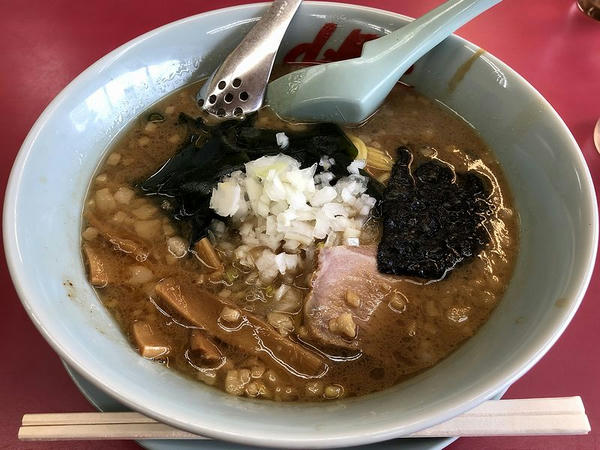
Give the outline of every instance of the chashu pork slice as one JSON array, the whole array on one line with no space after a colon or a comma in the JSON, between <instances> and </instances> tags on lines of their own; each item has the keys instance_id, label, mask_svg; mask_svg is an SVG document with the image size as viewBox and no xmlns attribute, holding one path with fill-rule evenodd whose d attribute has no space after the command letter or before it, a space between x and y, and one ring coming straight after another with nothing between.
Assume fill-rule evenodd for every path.
<instances>
[{"instance_id":1,"label":"chashu pork slice","mask_svg":"<svg viewBox=\"0 0 600 450\"><path fill-rule=\"evenodd\" d=\"M305 325L313 342L319 347L366 351L374 343L383 328L389 329L391 322L396 320L396 316L387 306L390 294L394 293L394 286L399 278L393 276L383 275L378 272L376 258L377 246L337 246L323 249L319 252L318 265L312 280L312 289L307 298L304 309ZM354 338L349 330L353 323L355 327Z\"/></svg>"}]
</instances>

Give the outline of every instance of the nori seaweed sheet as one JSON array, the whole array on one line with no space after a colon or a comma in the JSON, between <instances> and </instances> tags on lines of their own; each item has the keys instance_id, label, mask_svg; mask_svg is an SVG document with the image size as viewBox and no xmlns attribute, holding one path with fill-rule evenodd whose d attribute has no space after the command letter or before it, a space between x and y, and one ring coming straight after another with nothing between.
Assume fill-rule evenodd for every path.
<instances>
[{"instance_id":1,"label":"nori seaweed sheet","mask_svg":"<svg viewBox=\"0 0 600 450\"><path fill-rule=\"evenodd\" d=\"M383 223L383 235L378 247L377 260L378 269L381 273L419 277L432 280L441 279L452 269L478 254L491 239L484 225L494 208L484 183L474 172L456 173L446 165L436 160L425 162L411 172L412 155L407 148L401 147L390 178L383 195L382 209Z\"/></svg>"},{"instance_id":2,"label":"nori seaweed sheet","mask_svg":"<svg viewBox=\"0 0 600 450\"><path fill-rule=\"evenodd\" d=\"M356 158L357 150L338 125L327 123L317 124L302 132L285 132L289 139L289 145L284 150L278 146L276 136L279 130L254 128L255 115L241 121L228 121L215 126L209 126L200 119L193 118L185 114L180 114L179 123L187 128L188 137L185 144L154 174L138 183L137 187L146 195L158 197L168 201L171 207L169 211L175 220L190 224L190 244L194 243L206 235L208 227L212 219L217 217L209 206L212 189L222 178L236 170L243 170L245 163L266 155L286 154L301 162L303 168L319 162L323 155L334 159L335 163L330 170L337 179L348 174L346 167ZM376 180L370 179L368 193L378 199L382 197L384 187ZM317 172L323 169L319 166Z\"/></svg>"}]
</instances>

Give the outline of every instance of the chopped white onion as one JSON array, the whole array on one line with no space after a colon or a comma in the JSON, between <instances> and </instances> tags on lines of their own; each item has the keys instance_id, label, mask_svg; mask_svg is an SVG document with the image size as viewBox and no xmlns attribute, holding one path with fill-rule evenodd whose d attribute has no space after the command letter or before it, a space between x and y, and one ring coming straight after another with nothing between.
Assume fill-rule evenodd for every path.
<instances>
[{"instance_id":1,"label":"chopped white onion","mask_svg":"<svg viewBox=\"0 0 600 450\"><path fill-rule=\"evenodd\" d=\"M335 162L334 158L328 158L326 155L322 156L319 162L319 165L326 171L330 169L335 163Z\"/></svg>"},{"instance_id":2,"label":"chopped white onion","mask_svg":"<svg viewBox=\"0 0 600 450\"><path fill-rule=\"evenodd\" d=\"M294 271L299 267L300 263L300 259L299 255L295 254L284 254L285 256L286 269L289 271Z\"/></svg>"},{"instance_id":3,"label":"chopped white onion","mask_svg":"<svg viewBox=\"0 0 600 450\"><path fill-rule=\"evenodd\" d=\"M361 229L376 200L366 194L368 179L360 174L359 170L365 166L365 160L356 160L348 166L349 176L338 179L333 187L330 183L336 178L332 173L325 171L315 175L317 164L302 170L300 162L286 155L281 154L274 156L266 156L245 164L245 173L239 170L222 180L213 191L210 206L219 215L232 218L232 223L237 226L243 244L233 251L235 256L243 266L256 267L262 282L271 282L279 275L297 271L305 258L309 260L314 253L316 240L324 240L327 247L341 244L358 245ZM335 161L331 158L323 157L318 164L327 171ZM217 234L223 234L224 223L215 220L212 227ZM259 256L251 252L257 245L262 247ZM278 132L278 144L285 134Z\"/></svg>"},{"instance_id":4,"label":"chopped white onion","mask_svg":"<svg viewBox=\"0 0 600 450\"><path fill-rule=\"evenodd\" d=\"M287 255L284 253L280 253L275 256L275 262L279 271L281 274L285 274L285 273L287 269L285 257Z\"/></svg>"},{"instance_id":5,"label":"chopped white onion","mask_svg":"<svg viewBox=\"0 0 600 450\"><path fill-rule=\"evenodd\" d=\"M210 202L210 207L216 211L216 213L222 216L233 216L237 211L239 209L241 197L241 187L233 180L228 180L217 184L217 188L213 188L212 194Z\"/></svg>"},{"instance_id":6,"label":"chopped white onion","mask_svg":"<svg viewBox=\"0 0 600 450\"><path fill-rule=\"evenodd\" d=\"M286 149L289 145L289 139L287 135L283 132L280 132L275 135L276 140L277 144L281 149Z\"/></svg>"},{"instance_id":7,"label":"chopped white onion","mask_svg":"<svg viewBox=\"0 0 600 450\"><path fill-rule=\"evenodd\" d=\"M328 172L322 172L322 173L315 175L314 180L315 178L315 183L318 184L329 185L330 183L335 177L332 173Z\"/></svg>"},{"instance_id":8,"label":"chopped white onion","mask_svg":"<svg viewBox=\"0 0 600 450\"><path fill-rule=\"evenodd\" d=\"M273 281L277 277L278 271L277 265L275 259L275 254L271 251L266 248L256 260L255 265L259 272L259 275L262 281L267 283Z\"/></svg>"},{"instance_id":9,"label":"chopped white onion","mask_svg":"<svg viewBox=\"0 0 600 450\"><path fill-rule=\"evenodd\" d=\"M333 201L337 197L337 193L336 189L330 186L324 186L324 187L315 192L313 196L310 201L311 205L316 207L321 206L326 203Z\"/></svg>"},{"instance_id":10,"label":"chopped white onion","mask_svg":"<svg viewBox=\"0 0 600 450\"><path fill-rule=\"evenodd\" d=\"M366 166L366 160L359 160L357 159L352 162L347 168L348 172L352 174L359 174L359 169L364 169Z\"/></svg>"}]
</instances>

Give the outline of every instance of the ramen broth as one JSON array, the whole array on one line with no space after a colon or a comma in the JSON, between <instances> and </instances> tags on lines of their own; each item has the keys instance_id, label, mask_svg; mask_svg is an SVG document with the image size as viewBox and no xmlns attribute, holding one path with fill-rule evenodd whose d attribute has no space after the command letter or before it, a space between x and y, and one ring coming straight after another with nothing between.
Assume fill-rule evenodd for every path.
<instances>
[{"instance_id":1,"label":"ramen broth","mask_svg":"<svg viewBox=\"0 0 600 450\"><path fill-rule=\"evenodd\" d=\"M493 209L486 226L490 241L483 250L436 281L406 276L379 276L373 273L371 251L381 238L381 222L374 213L365 220L353 246L368 249L358 255L343 239L335 245L318 240L303 250L297 250L294 270L264 279L257 269L240 263L238 250L244 243L238 227L231 225L226 217L216 222L203 243L189 246L189 225L173 219L168 199L147 195L138 188L140 182L155 173L189 138L188 126L180 120L180 112L196 118L201 112L193 99L200 85L194 83L166 97L142 114L112 146L91 182L83 214L82 246L91 282L100 298L139 353L190 377L235 395L282 400L314 401L362 395L385 389L437 363L470 337L486 322L508 286L518 252L518 218L501 166L475 129L447 108L410 87L398 83L377 113L361 126L343 129L358 148L363 146L375 156L366 158L366 172L385 185L398 148L405 145L412 152L413 165L433 159L460 173L475 171L485 182ZM324 324L309 324L307 303L323 265L328 261L346 261L344 251L357 262L354 273L333 265L340 275L331 288L344 298L337 310ZM258 128L272 128L291 133L311 126L284 123L264 108L254 124ZM325 334L336 332L340 342L327 342L315 335L321 325ZM370 310L363 315L365 296L377 296ZM263 247L254 247L244 257L259 259ZM327 303L319 303L319 314L327 315Z\"/></svg>"}]
</instances>

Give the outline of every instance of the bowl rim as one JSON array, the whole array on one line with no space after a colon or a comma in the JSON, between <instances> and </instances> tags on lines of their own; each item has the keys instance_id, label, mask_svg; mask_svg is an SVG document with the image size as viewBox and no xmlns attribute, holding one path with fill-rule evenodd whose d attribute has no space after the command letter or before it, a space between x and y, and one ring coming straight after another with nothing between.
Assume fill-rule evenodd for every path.
<instances>
[{"instance_id":1,"label":"bowl rim","mask_svg":"<svg viewBox=\"0 0 600 450\"><path fill-rule=\"evenodd\" d=\"M581 183L589 193L589 203L585 207L591 214L593 220L587 232L581 238L592 246L584 269L578 273L577 293L562 310L562 315L556 325L542 333L543 345L528 351L523 351L519 358L501 372L489 377L478 390L469 392L458 406L448 403L440 405L437 413L400 430L388 424L366 433L359 430L351 430L328 437L298 439L282 435L263 436L257 433L251 436L229 431L227 427L206 429L202 426L173 419L147 407L128 396L122 385L103 379L87 369L83 361L70 354L67 347L57 341L34 310L31 300L35 295L24 282L24 267L17 238L17 201L24 171L32 149L37 137L47 120L76 86L84 84L116 60L126 51L164 31L196 19L245 9L255 11L268 6L268 1L234 6L209 11L183 18L156 28L129 41L108 53L88 67L76 77L54 98L37 119L23 142L11 169L4 200L3 227L3 238L8 268L17 293L30 319L54 351L91 382L123 403L161 421L192 432L218 439L245 444L268 446L284 446L292 448L331 446L338 447L363 444L390 439L434 425L469 410L509 386L535 365L554 344L569 324L582 301L592 276L598 247L598 208L593 181L583 154L572 134L560 116L543 96L519 74L487 51L485 56L501 67L530 92L551 115L571 145L564 150L571 153L582 177ZM396 19L411 20L408 16L376 8L337 2L311 1L306 5L345 10L349 14L366 11L387 15ZM459 40L464 46L473 51L480 48L454 33L450 38Z\"/></svg>"}]
</instances>

